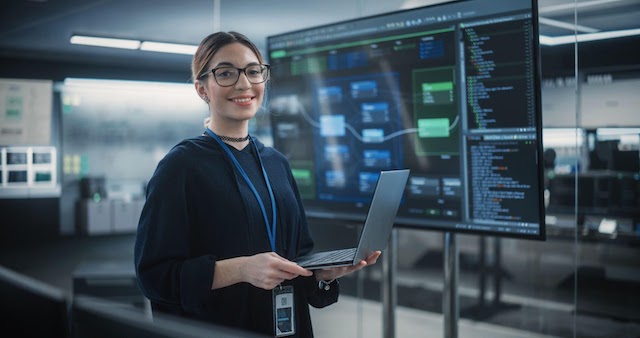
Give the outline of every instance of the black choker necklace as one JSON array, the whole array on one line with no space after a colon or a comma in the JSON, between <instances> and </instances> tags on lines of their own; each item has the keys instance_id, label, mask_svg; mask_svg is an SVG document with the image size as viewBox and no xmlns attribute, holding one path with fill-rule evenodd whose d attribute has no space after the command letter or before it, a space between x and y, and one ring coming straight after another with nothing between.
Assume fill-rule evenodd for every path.
<instances>
[{"instance_id":1,"label":"black choker necklace","mask_svg":"<svg viewBox=\"0 0 640 338\"><path fill-rule=\"evenodd\" d=\"M244 137L231 137L222 135L218 135L216 134L221 140L229 142L242 142L246 141L250 139L250 135L248 135Z\"/></svg>"}]
</instances>

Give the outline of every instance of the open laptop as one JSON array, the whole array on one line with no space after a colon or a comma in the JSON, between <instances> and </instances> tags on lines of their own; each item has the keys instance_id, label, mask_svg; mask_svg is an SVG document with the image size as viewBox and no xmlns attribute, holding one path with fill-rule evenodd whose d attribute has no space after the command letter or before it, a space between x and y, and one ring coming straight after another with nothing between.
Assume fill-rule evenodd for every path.
<instances>
[{"instance_id":1,"label":"open laptop","mask_svg":"<svg viewBox=\"0 0 640 338\"><path fill-rule=\"evenodd\" d=\"M351 248L319 252L296 259L297 264L308 270L354 265L365 259L377 250L383 251L387 246L389 239L410 171L409 169L381 171L361 234L357 248Z\"/></svg>"}]
</instances>

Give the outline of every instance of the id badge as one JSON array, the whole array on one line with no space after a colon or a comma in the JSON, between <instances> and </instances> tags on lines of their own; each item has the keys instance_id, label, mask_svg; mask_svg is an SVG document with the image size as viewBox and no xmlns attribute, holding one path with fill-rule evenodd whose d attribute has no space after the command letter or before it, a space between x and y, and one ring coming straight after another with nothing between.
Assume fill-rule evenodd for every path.
<instances>
[{"instance_id":1,"label":"id badge","mask_svg":"<svg viewBox=\"0 0 640 338\"><path fill-rule=\"evenodd\" d=\"M284 337L296 334L295 333L295 316L293 286L289 285L279 286L273 289L273 306L275 334L276 337Z\"/></svg>"}]
</instances>

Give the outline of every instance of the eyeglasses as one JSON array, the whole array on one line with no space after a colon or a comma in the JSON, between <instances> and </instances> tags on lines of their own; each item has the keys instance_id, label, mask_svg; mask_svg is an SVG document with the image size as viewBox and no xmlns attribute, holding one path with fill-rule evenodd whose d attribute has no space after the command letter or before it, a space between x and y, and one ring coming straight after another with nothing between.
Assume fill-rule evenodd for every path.
<instances>
[{"instance_id":1,"label":"eyeglasses","mask_svg":"<svg viewBox=\"0 0 640 338\"><path fill-rule=\"evenodd\" d=\"M214 68L201 75L200 78L208 75L212 73L218 85L223 87L227 87L235 85L239 79L240 73L244 73L248 81L253 84L259 84L265 82L269 77L269 72L270 66L266 64L253 64L255 65L250 65L244 68L239 68L226 66Z\"/></svg>"}]
</instances>

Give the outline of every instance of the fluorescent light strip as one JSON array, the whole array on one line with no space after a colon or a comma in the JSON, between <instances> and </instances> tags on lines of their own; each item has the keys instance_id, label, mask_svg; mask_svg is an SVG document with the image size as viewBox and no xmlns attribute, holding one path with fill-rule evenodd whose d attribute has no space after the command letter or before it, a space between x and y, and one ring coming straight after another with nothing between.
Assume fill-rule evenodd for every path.
<instances>
[{"instance_id":1,"label":"fluorescent light strip","mask_svg":"<svg viewBox=\"0 0 640 338\"><path fill-rule=\"evenodd\" d=\"M75 35L71 37L70 42L74 44L97 46L113 48L130 49L134 50L140 48L140 41L136 40L109 38L94 37L86 36Z\"/></svg>"},{"instance_id":2,"label":"fluorescent light strip","mask_svg":"<svg viewBox=\"0 0 640 338\"><path fill-rule=\"evenodd\" d=\"M126 39L110 38L96 37L77 35L73 35L69 41L74 44L94 46L125 49L136 50L141 50L177 54L194 55L197 49L197 46L193 45L166 43L151 41L145 41Z\"/></svg>"},{"instance_id":3,"label":"fluorescent light strip","mask_svg":"<svg viewBox=\"0 0 640 338\"><path fill-rule=\"evenodd\" d=\"M539 23L554 27L566 29L572 31L576 31L586 33L595 33L601 31L594 28L568 23L562 21L539 17Z\"/></svg>"},{"instance_id":4,"label":"fluorescent light strip","mask_svg":"<svg viewBox=\"0 0 640 338\"><path fill-rule=\"evenodd\" d=\"M622 1L620 0L595 0L593 1L583 1L575 3L572 1L568 3L564 4L548 6L540 7L538 11L540 14L545 13L560 11L567 10L573 10L581 8L594 6L607 4Z\"/></svg>"},{"instance_id":5,"label":"fluorescent light strip","mask_svg":"<svg viewBox=\"0 0 640 338\"><path fill-rule=\"evenodd\" d=\"M96 79L83 78L65 78L63 84L66 89L75 89L92 90L90 89L132 91L136 90L173 92L175 91L193 93L193 84L189 83L158 82L150 81L117 80Z\"/></svg>"},{"instance_id":6,"label":"fluorescent light strip","mask_svg":"<svg viewBox=\"0 0 640 338\"><path fill-rule=\"evenodd\" d=\"M197 49L197 46L193 45L178 44L170 43L165 43L149 41L143 41L140 47L140 50L168 53L194 55Z\"/></svg>"},{"instance_id":7,"label":"fluorescent light strip","mask_svg":"<svg viewBox=\"0 0 640 338\"><path fill-rule=\"evenodd\" d=\"M574 43L575 42L583 42L601 40L640 35L640 29L630 29L628 30L611 31L592 33L587 34L569 35L552 37L541 35L539 37L540 44L544 45L551 46Z\"/></svg>"}]
</instances>

